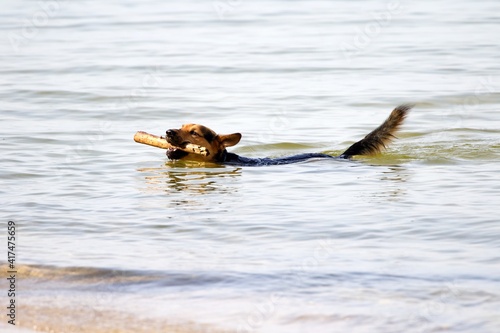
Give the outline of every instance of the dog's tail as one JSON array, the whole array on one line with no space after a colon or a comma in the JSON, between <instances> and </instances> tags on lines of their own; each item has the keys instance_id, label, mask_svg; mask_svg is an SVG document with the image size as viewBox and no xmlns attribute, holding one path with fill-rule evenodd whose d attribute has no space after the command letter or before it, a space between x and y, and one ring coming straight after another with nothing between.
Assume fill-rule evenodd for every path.
<instances>
[{"instance_id":1,"label":"dog's tail","mask_svg":"<svg viewBox=\"0 0 500 333\"><path fill-rule=\"evenodd\" d=\"M413 106L409 104L405 104L397 107L393 110L388 118L382 124L359 141L350 146L346 151L339 156L341 158L349 158L355 155L370 155L378 153L385 149L387 144L391 142L395 137L394 135L402 124L408 113Z\"/></svg>"}]
</instances>

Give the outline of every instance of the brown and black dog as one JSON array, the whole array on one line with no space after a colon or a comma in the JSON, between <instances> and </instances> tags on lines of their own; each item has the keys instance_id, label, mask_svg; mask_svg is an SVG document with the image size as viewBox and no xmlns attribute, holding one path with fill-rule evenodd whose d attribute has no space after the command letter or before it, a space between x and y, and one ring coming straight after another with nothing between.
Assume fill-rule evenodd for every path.
<instances>
[{"instance_id":1,"label":"brown and black dog","mask_svg":"<svg viewBox=\"0 0 500 333\"><path fill-rule=\"evenodd\" d=\"M350 146L345 152L338 156L334 156L318 153L308 153L278 158L251 158L243 157L233 153L227 152L226 148L236 145L240 140L242 136L240 133L221 135L202 125L194 124L188 124L184 125L179 129L171 129L166 131L166 138L168 143L175 147L183 147L188 143L194 144L206 148L207 154L206 156L198 154L189 153L179 149L173 148L167 150L167 155L169 159L178 160L189 160L247 166L274 165L287 164L300 162L315 158L328 158L347 159L355 155L368 155L378 153L389 143L395 138L394 134L400 127L412 106L413 105L401 105L394 109L388 118L377 128L371 132L364 138Z\"/></svg>"}]
</instances>

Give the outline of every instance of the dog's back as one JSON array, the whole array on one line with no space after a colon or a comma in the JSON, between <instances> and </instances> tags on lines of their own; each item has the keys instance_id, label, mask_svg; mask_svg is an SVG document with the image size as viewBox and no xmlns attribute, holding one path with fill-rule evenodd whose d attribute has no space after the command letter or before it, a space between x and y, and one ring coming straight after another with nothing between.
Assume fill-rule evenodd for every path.
<instances>
[{"instance_id":1,"label":"dog's back","mask_svg":"<svg viewBox=\"0 0 500 333\"><path fill-rule=\"evenodd\" d=\"M394 109L389 116L381 125L371 132L361 140L355 143L339 156L334 156L318 153L309 153L277 158L250 158L244 157L231 153L227 153L224 157L224 163L235 165L260 166L269 165L278 165L302 162L316 158L334 158L347 159L356 155L370 155L379 153L395 138L395 134L402 124L412 106L410 105L401 105Z\"/></svg>"}]
</instances>

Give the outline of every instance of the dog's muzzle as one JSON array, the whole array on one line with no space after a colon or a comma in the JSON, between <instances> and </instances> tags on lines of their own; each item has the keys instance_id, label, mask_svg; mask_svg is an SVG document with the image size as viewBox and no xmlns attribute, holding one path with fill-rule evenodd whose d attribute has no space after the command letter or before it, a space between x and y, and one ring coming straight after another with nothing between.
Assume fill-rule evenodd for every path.
<instances>
[{"instance_id":1,"label":"dog's muzzle","mask_svg":"<svg viewBox=\"0 0 500 333\"><path fill-rule=\"evenodd\" d=\"M174 146L173 148L169 148L166 153L167 157L174 160L179 159L180 159L184 157L189 154L188 153L182 150L175 148L175 146L179 148L182 144L180 141L180 139L177 134L177 130L170 129L166 131L166 138L167 142L173 146Z\"/></svg>"}]
</instances>

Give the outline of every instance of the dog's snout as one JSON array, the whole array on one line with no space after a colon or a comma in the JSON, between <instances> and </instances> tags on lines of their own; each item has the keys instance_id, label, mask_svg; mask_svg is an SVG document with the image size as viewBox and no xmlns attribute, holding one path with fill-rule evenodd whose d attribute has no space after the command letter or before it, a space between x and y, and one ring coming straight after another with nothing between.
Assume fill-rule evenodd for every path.
<instances>
[{"instance_id":1,"label":"dog's snout","mask_svg":"<svg viewBox=\"0 0 500 333\"><path fill-rule=\"evenodd\" d=\"M179 135L179 130L175 129L170 129L166 131L166 138L167 142L173 145L181 145L179 144L183 141L182 140Z\"/></svg>"}]
</instances>

